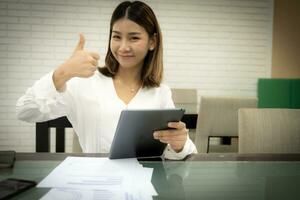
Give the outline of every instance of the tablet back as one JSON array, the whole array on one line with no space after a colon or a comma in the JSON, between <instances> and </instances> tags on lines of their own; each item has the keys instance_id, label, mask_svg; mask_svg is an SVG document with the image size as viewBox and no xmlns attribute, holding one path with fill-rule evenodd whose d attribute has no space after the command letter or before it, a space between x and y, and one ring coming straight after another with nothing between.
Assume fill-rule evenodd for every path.
<instances>
[{"instance_id":1,"label":"tablet back","mask_svg":"<svg viewBox=\"0 0 300 200\"><path fill-rule=\"evenodd\" d=\"M126 158L140 157L161 156L166 146L166 144L159 142L161 141L153 139L153 131L159 130L168 129L168 122L180 121L185 111L182 109L164 109L160 110L122 110L119 120L110 151L109 158L113 159Z\"/></svg>"}]
</instances>

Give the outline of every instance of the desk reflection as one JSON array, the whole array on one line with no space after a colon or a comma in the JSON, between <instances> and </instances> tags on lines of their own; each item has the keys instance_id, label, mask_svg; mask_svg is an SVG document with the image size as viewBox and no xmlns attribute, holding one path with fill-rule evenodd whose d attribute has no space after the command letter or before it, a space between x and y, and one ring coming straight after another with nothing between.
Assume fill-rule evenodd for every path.
<instances>
[{"instance_id":1,"label":"desk reflection","mask_svg":"<svg viewBox=\"0 0 300 200\"><path fill-rule=\"evenodd\" d=\"M159 195L152 198L155 199L204 199L223 199L227 200L238 199L268 199L272 200L287 199L300 199L300 193L299 189L300 181L300 162L294 162L292 163L283 161L273 162L258 161L254 162L234 161L218 162L220 161L201 162L197 161L193 162L179 162L173 161L171 162L159 162L161 163L148 162L142 163L144 167L150 167L154 168L152 182Z\"/></svg>"}]
</instances>

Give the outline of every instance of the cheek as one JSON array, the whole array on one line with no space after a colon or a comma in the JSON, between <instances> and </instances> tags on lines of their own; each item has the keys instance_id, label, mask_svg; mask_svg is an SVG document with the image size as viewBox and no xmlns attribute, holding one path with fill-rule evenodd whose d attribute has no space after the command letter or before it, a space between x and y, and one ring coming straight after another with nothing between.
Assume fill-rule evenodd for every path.
<instances>
[{"instance_id":1,"label":"cheek","mask_svg":"<svg viewBox=\"0 0 300 200\"><path fill-rule=\"evenodd\" d=\"M117 50L117 46L115 42L110 42L110 50L115 58L116 59L117 59L117 55L116 54Z\"/></svg>"},{"instance_id":2,"label":"cheek","mask_svg":"<svg viewBox=\"0 0 300 200\"><path fill-rule=\"evenodd\" d=\"M138 44L136 48L137 48L138 51L142 54L147 54L148 50L148 47L147 43L143 42L143 43Z\"/></svg>"},{"instance_id":3,"label":"cheek","mask_svg":"<svg viewBox=\"0 0 300 200\"><path fill-rule=\"evenodd\" d=\"M116 48L116 46L115 41L114 43L111 39L110 44L110 48L112 52L114 52Z\"/></svg>"}]
</instances>

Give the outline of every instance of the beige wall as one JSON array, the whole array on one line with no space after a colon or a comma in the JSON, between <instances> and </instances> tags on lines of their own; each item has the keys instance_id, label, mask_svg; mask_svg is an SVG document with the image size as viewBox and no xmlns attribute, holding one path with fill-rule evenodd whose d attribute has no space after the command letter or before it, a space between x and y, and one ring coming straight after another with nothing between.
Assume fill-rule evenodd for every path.
<instances>
[{"instance_id":1,"label":"beige wall","mask_svg":"<svg viewBox=\"0 0 300 200\"><path fill-rule=\"evenodd\" d=\"M272 66L272 77L277 78L300 78L300 0L274 0L274 4L273 39Z\"/></svg>"}]
</instances>

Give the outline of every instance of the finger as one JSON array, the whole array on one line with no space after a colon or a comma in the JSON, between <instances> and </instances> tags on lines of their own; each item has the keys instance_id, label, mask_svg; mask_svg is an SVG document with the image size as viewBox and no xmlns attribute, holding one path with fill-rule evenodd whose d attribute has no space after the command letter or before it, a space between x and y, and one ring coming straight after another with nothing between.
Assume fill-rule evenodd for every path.
<instances>
[{"instance_id":1,"label":"finger","mask_svg":"<svg viewBox=\"0 0 300 200\"><path fill-rule=\"evenodd\" d=\"M179 138L162 138L156 139L164 143L172 144L176 143L180 143L181 144L186 142L187 138L188 137L183 137Z\"/></svg>"},{"instance_id":2,"label":"finger","mask_svg":"<svg viewBox=\"0 0 300 200\"><path fill-rule=\"evenodd\" d=\"M159 138L164 137L168 137L172 136L170 137L176 136L185 135L189 132L188 131L187 129L181 130L183 129L172 129L174 130L169 130L155 131L153 134L154 138L158 139Z\"/></svg>"},{"instance_id":3,"label":"finger","mask_svg":"<svg viewBox=\"0 0 300 200\"><path fill-rule=\"evenodd\" d=\"M153 133L153 137L156 139L159 139L167 137L171 135L173 133L170 133L166 131L157 131ZM175 134L177 133L172 132ZM177 134L178 136L178 133Z\"/></svg>"},{"instance_id":4,"label":"finger","mask_svg":"<svg viewBox=\"0 0 300 200\"><path fill-rule=\"evenodd\" d=\"M168 123L168 127L177 129L181 129L186 128L186 124L184 122L180 121L178 122L170 122Z\"/></svg>"},{"instance_id":5,"label":"finger","mask_svg":"<svg viewBox=\"0 0 300 200\"><path fill-rule=\"evenodd\" d=\"M160 141L162 143L168 144L168 141L162 139L158 141Z\"/></svg>"},{"instance_id":6,"label":"finger","mask_svg":"<svg viewBox=\"0 0 300 200\"><path fill-rule=\"evenodd\" d=\"M183 144L186 140L178 140L164 139L160 139L159 141L163 143L165 143L173 145L179 144Z\"/></svg>"},{"instance_id":7,"label":"finger","mask_svg":"<svg viewBox=\"0 0 300 200\"><path fill-rule=\"evenodd\" d=\"M98 66L98 61L92 57L89 58L89 63L90 63L95 66Z\"/></svg>"},{"instance_id":8,"label":"finger","mask_svg":"<svg viewBox=\"0 0 300 200\"><path fill-rule=\"evenodd\" d=\"M95 72L98 68L97 66L93 66L92 70Z\"/></svg>"},{"instance_id":9,"label":"finger","mask_svg":"<svg viewBox=\"0 0 300 200\"><path fill-rule=\"evenodd\" d=\"M186 135L178 135L180 136L176 136L162 137L157 138L161 140L176 141L185 141L187 139Z\"/></svg>"},{"instance_id":10,"label":"finger","mask_svg":"<svg viewBox=\"0 0 300 200\"><path fill-rule=\"evenodd\" d=\"M153 135L155 139L159 139L165 135L170 134L168 130L162 130L160 131L155 131L153 134Z\"/></svg>"},{"instance_id":11,"label":"finger","mask_svg":"<svg viewBox=\"0 0 300 200\"><path fill-rule=\"evenodd\" d=\"M160 139L159 141L163 143L167 143L172 145L177 144L181 144L185 143L186 140L174 140Z\"/></svg>"},{"instance_id":12,"label":"finger","mask_svg":"<svg viewBox=\"0 0 300 200\"><path fill-rule=\"evenodd\" d=\"M83 34L80 33L79 35L80 37L79 41L74 51L84 50L82 49L84 49L85 41L85 36L84 38Z\"/></svg>"},{"instance_id":13,"label":"finger","mask_svg":"<svg viewBox=\"0 0 300 200\"><path fill-rule=\"evenodd\" d=\"M89 66L89 70L94 72L95 71L97 70L97 66L90 63Z\"/></svg>"},{"instance_id":14,"label":"finger","mask_svg":"<svg viewBox=\"0 0 300 200\"><path fill-rule=\"evenodd\" d=\"M89 52L89 55L93 57L94 59L99 60L100 59L100 55L96 52Z\"/></svg>"}]
</instances>

